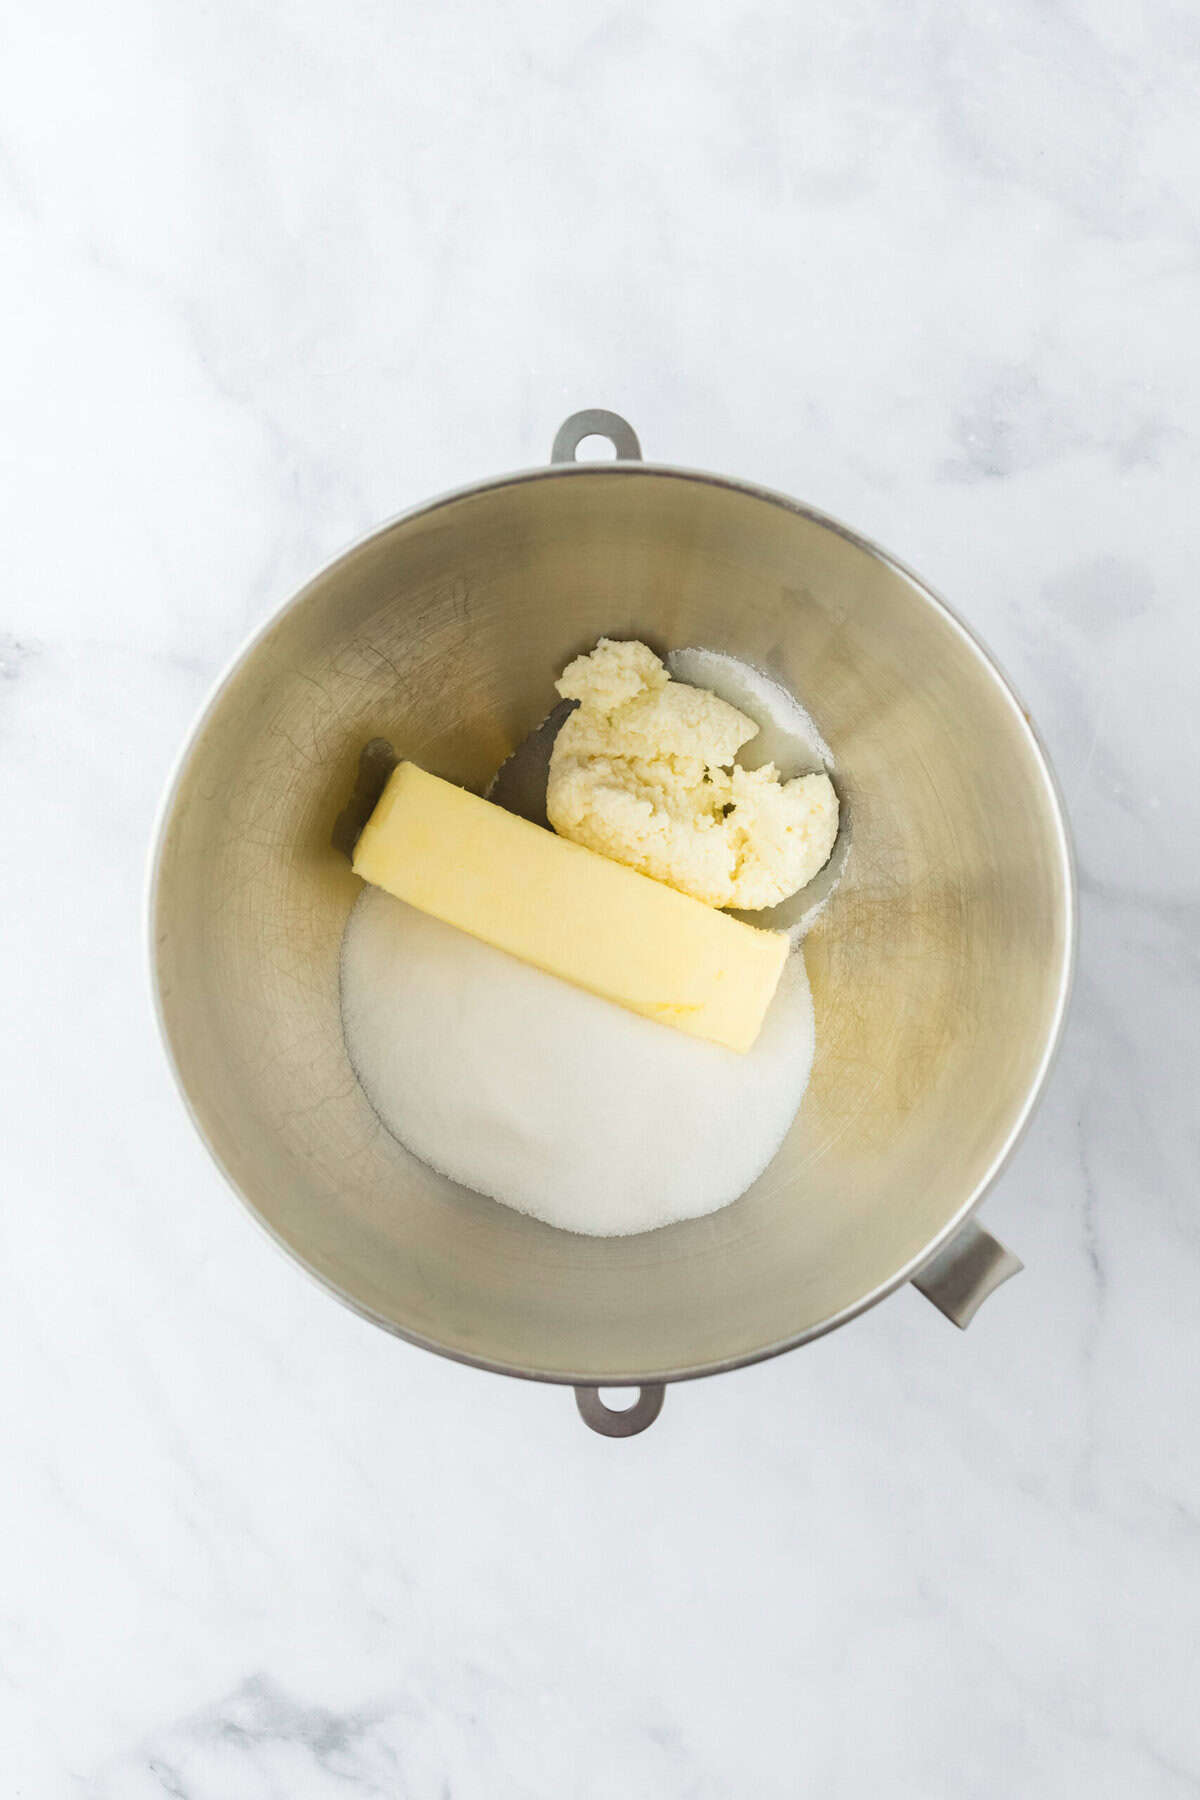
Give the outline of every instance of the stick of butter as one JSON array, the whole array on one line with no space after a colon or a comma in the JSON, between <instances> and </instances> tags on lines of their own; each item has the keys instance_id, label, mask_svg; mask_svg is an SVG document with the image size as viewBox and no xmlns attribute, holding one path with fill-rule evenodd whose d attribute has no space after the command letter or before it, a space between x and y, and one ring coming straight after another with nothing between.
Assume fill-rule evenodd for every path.
<instances>
[{"instance_id":1,"label":"stick of butter","mask_svg":"<svg viewBox=\"0 0 1200 1800\"><path fill-rule=\"evenodd\" d=\"M402 900L529 963L638 1013L742 1052L753 1046L790 948L786 934L754 927L504 810L407 762L401 762L393 772L354 850L354 872Z\"/></svg>"}]
</instances>

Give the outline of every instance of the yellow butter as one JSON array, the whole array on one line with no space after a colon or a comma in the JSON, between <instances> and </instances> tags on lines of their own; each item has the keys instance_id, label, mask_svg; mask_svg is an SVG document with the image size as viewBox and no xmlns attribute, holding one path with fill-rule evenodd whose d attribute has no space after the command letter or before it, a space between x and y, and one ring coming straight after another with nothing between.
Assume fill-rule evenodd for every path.
<instances>
[{"instance_id":1,"label":"yellow butter","mask_svg":"<svg viewBox=\"0 0 1200 1800\"><path fill-rule=\"evenodd\" d=\"M353 860L355 873L404 901L538 967L631 1010L742 1052L754 1044L790 947L784 933L755 928L571 841L557 836L407 762L398 764L358 841Z\"/></svg>"}]
</instances>

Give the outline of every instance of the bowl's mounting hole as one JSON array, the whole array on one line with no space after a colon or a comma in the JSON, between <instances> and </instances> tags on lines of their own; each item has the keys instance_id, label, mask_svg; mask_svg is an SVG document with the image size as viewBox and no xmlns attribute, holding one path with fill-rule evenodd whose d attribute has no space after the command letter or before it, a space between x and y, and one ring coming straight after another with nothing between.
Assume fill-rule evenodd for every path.
<instances>
[{"instance_id":1,"label":"bowl's mounting hole","mask_svg":"<svg viewBox=\"0 0 1200 1800\"><path fill-rule=\"evenodd\" d=\"M575 461L592 461L615 460L617 452L615 443L608 437L593 433L584 437L576 448Z\"/></svg>"}]
</instances>

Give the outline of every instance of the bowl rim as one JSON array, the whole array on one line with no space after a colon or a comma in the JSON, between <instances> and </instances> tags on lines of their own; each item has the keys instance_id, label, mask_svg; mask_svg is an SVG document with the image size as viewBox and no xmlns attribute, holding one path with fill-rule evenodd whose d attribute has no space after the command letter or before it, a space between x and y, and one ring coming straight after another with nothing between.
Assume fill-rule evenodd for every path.
<instances>
[{"instance_id":1,"label":"bowl rim","mask_svg":"<svg viewBox=\"0 0 1200 1800\"><path fill-rule=\"evenodd\" d=\"M262 1232L312 1281L360 1317L408 1343L458 1363L493 1373L560 1387L641 1387L700 1379L765 1362L822 1337L875 1306L914 1277L944 1249L975 1212L1012 1159L1030 1125L1061 1046L1075 974L1078 948L1078 888L1074 850L1062 792L1045 744L1009 677L979 636L938 592L898 557L832 515L764 485L708 471L638 459L543 464L467 483L405 509L356 537L320 567L242 641L216 677L175 758L155 815L143 893L143 914L151 1004L168 1068L192 1125L224 1181ZM681 1367L607 1373L547 1371L478 1355L406 1327L382 1315L315 1268L265 1218L225 1164L198 1115L176 1059L165 1014L158 961L157 907L165 848L176 803L189 761L235 673L284 616L303 604L312 589L375 540L408 523L482 494L537 481L642 479L669 478L722 489L771 505L835 533L899 575L947 622L997 686L1039 767L1051 806L1064 895L1063 946L1050 1028L1035 1075L1010 1129L985 1172L959 1210L917 1255L867 1293L826 1320L746 1353Z\"/></svg>"}]
</instances>

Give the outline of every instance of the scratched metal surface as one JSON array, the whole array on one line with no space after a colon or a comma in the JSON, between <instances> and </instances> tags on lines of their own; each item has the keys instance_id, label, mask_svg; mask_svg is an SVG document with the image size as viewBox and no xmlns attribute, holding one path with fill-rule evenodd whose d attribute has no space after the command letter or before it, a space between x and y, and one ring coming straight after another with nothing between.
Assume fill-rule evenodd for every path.
<instances>
[{"instance_id":1,"label":"scratched metal surface","mask_svg":"<svg viewBox=\"0 0 1200 1800\"><path fill-rule=\"evenodd\" d=\"M971 639L907 574L827 522L746 489L673 471L592 465L472 489L384 529L314 581L252 646L214 699L180 775L161 853L154 912L162 1012L171 1052L197 1122L223 1169L266 1227L317 1277L381 1324L452 1355L552 1380L698 1374L763 1355L823 1331L892 1287L970 1210L1018 1133L1056 1031L1070 962L1070 881L1056 801L1024 717ZM379 737L445 777L480 789L550 705L556 670L601 633L640 635L661 649L690 642L743 656L802 693L832 749L855 823L853 849L839 890L806 942L819 1030L813 1084L783 1150L750 1194L727 1212L633 1240L588 1240L557 1233L456 1187L411 1158L377 1123L345 1060L338 1015L338 943L358 883L330 840L366 741Z\"/></svg>"}]
</instances>

